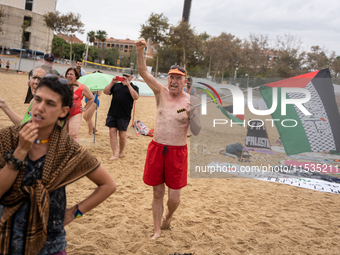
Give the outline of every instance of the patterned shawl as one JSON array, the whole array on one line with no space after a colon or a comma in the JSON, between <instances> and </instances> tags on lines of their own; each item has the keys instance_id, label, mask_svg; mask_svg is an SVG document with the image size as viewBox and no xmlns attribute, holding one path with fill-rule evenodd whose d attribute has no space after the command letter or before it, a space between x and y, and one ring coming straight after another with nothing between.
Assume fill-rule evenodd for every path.
<instances>
[{"instance_id":1,"label":"patterned shawl","mask_svg":"<svg viewBox=\"0 0 340 255\"><path fill-rule=\"evenodd\" d=\"M14 214L19 208L25 199L29 198L31 202L30 211L25 243L25 254L38 254L43 247L47 237L47 228L49 213L49 204L50 200L49 193L59 188L69 184L88 174L99 167L100 163L84 148L76 142L64 131L56 124L50 137L41 180L35 180L34 185L30 186L22 186L22 181L26 170L21 170L10 190L1 198L1 202L5 207L4 211L0 220L0 254L5 255L9 254L12 218ZM14 149L18 146L19 132L25 124L5 128L0 131L0 169L4 167L6 163L4 156L10 149Z\"/></svg>"}]
</instances>

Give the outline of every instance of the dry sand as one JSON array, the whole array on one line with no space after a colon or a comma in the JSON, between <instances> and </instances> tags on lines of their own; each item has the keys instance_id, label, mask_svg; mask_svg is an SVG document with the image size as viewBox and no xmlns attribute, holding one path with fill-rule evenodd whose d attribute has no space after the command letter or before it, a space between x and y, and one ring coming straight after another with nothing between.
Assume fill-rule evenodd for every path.
<instances>
[{"instance_id":1,"label":"dry sand","mask_svg":"<svg viewBox=\"0 0 340 255\"><path fill-rule=\"evenodd\" d=\"M143 183L142 176L147 146L152 138L140 135L135 139L128 139L124 158L113 161L108 160L111 155L108 130L104 125L111 98L102 94L98 117L98 131L95 145L92 136L87 136L87 125L83 120L80 132L80 143L97 157L114 178L118 185L117 192L99 206L81 218L76 220L66 227L68 244L67 249L68 254L170 254L176 252L182 253L209 254L339 254L340 233L340 195L320 192L279 184L249 179L236 179L216 178L202 179L188 177L188 186L183 188L181 203L172 221L172 230L162 231L162 237L155 241L149 240L153 234L153 226L151 204L152 188ZM224 136L210 135L204 130L198 139L191 138L192 147L200 146L201 150L196 165L214 160L219 157L226 162L237 162L216 154L229 143L240 142L244 144L245 130L234 128ZM0 73L0 95L20 116L26 112L27 105L23 104L27 88L27 75ZM72 206L85 198L96 188L86 177L67 187L68 206ZM137 101L135 117L141 120L150 128L154 128L155 118L155 102L153 97L142 97ZM0 129L12 124L5 114L0 110ZM276 165L279 158L283 158L286 154L280 154L269 158L259 159ZM279 137L275 128L268 130L272 145ZM128 134L135 135L135 131L129 127ZM203 126L212 124L204 122ZM209 113L215 110L208 108Z\"/></svg>"}]
</instances>

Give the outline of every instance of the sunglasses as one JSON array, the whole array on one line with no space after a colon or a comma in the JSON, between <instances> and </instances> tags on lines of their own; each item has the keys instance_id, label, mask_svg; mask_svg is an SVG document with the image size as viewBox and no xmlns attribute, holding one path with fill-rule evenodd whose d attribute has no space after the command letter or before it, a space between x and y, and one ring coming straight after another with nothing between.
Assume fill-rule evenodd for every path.
<instances>
[{"instance_id":1,"label":"sunglasses","mask_svg":"<svg viewBox=\"0 0 340 255\"><path fill-rule=\"evenodd\" d=\"M34 80L38 80L40 83L40 81L42 78L43 77L36 76L32 76L31 79Z\"/></svg>"},{"instance_id":2,"label":"sunglasses","mask_svg":"<svg viewBox=\"0 0 340 255\"><path fill-rule=\"evenodd\" d=\"M63 85L68 85L68 87L71 93L72 92L73 94L73 83L72 83L68 80L65 78L52 74L47 74L43 77L46 78L56 78L58 79L58 83L59 82Z\"/></svg>"},{"instance_id":3,"label":"sunglasses","mask_svg":"<svg viewBox=\"0 0 340 255\"><path fill-rule=\"evenodd\" d=\"M60 83L64 85L72 85L72 83L70 83L70 81L65 78L52 74L47 74L43 77L50 78L57 78Z\"/></svg>"},{"instance_id":4,"label":"sunglasses","mask_svg":"<svg viewBox=\"0 0 340 255\"><path fill-rule=\"evenodd\" d=\"M185 74L186 74L186 70L182 67L175 65L174 65L169 68L171 69L177 69L181 72Z\"/></svg>"}]
</instances>

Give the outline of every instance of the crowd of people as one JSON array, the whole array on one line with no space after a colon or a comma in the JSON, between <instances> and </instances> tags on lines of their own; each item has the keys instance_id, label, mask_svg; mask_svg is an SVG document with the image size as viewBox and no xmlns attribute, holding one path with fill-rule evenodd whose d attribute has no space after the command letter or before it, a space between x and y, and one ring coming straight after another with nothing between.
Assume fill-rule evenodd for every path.
<instances>
[{"instance_id":1,"label":"crowd of people","mask_svg":"<svg viewBox=\"0 0 340 255\"><path fill-rule=\"evenodd\" d=\"M28 90L25 102L29 104L26 114L22 117L14 111L4 99L0 97L0 107L15 125L0 130L0 254L52 254L57 255L66 254L66 235L64 226L96 207L116 190L116 184L110 174L98 161L95 157L79 144L79 130L82 117L88 122L89 135L96 132L91 118L98 104L100 94L91 92L89 88L77 80L86 73L77 60L76 66L66 69L65 78L61 77L53 67L54 56L47 53L44 57L44 63L34 68L29 74ZM154 136L147 149L143 178L144 183L153 187L152 204L154 227L153 239L160 238L162 229L169 229L172 217L180 203L181 189L187 185L188 152L187 145L187 136L188 128L195 135L199 134L201 126L198 109L194 106L199 103L195 91L191 86L192 82L183 67L175 65L170 67L167 88L159 83L147 70L144 58L145 39L136 40L138 72L154 93L157 107ZM112 152L111 160L122 158L126 142L126 132L130 120L134 101L139 98L139 88L132 83L133 73L131 69L125 68L122 73L123 77L114 77L102 92L112 97L105 124L109 129L109 135ZM65 186L85 176L99 187L89 197L67 209ZM166 185L168 189L167 211L163 220L163 203ZM85 96L86 104L82 106L82 100ZM185 109L178 114L177 109Z\"/></svg>"}]
</instances>

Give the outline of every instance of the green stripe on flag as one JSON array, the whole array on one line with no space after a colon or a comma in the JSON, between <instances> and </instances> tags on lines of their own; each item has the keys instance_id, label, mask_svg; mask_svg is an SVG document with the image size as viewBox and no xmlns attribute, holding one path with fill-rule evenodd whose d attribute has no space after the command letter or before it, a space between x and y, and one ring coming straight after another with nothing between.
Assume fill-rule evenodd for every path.
<instances>
[{"instance_id":1,"label":"green stripe on flag","mask_svg":"<svg viewBox=\"0 0 340 255\"><path fill-rule=\"evenodd\" d=\"M209 94L213 101L214 101L215 105L217 105L217 104L214 97L208 90L198 87L196 88L199 89L200 89L204 91L208 94Z\"/></svg>"},{"instance_id":2,"label":"green stripe on flag","mask_svg":"<svg viewBox=\"0 0 340 255\"><path fill-rule=\"evenodd\" d=\"M243 121L235 116L229 113L222 107L218 105L215 106L219 109L220 109L223 114L237 124L241 126L243 126Z\"/></svg>"},{"instance_id":3,"label":"green stripe on flag","mask_svg":"<svg viewBox=\"0 0 340 255\"><path fill-rule=\"evenodd\" d=\"M281 89L279 86L278 90L278 104L276 109L271 115L273 119L277 119L280 121L274 121L287 155L291 155L300 153L305 152L312 152L309 141L304 128L298 115L293 105L289 103L286 107L286 115L281 115ZM260 88L260 92L262 97L266 103L269 110L272 105L272 92L273 88L262 85ZM294 119L297 123L296 127L284 127L281 123L282 121L288 119ZM283 124L291 126L296 123L293 121L285 121Z\"/></svg>"}]
</instances>

